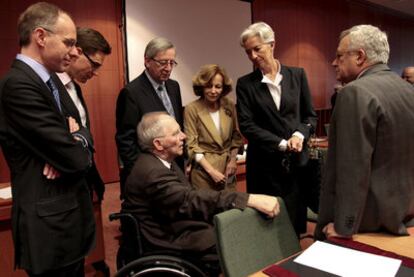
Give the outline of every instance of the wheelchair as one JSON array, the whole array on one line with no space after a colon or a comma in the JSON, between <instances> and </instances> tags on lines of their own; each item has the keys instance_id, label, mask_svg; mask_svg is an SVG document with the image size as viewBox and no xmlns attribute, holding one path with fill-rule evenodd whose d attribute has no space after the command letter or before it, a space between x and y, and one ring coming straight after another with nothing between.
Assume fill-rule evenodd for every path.
<instances>
[{"instance_id":1,"label":"wheelchair","mask_svg":"<svg viewBox=\"0 0 414 277\"><path fill-rule=\"evenodd\" d=\"M116 259L117 269L116 277L172 277L176 276L189 277L199 277L218 276L220 272L218 264L216 266L207 262L194 259L179 252L165 249L156 249L150 248L140 233L140 225L138 220L130 213L114 213L109 215L109 221L117 220L121 220L121 229L122 235Z\"/></svg>"}]
</instances>

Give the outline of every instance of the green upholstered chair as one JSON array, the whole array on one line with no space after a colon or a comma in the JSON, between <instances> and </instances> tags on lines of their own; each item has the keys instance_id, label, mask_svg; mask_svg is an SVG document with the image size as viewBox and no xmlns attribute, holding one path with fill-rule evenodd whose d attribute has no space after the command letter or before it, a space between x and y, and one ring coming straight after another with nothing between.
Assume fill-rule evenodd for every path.
<instances>
[{"instance_id":1,"label":"green upholstered chair","mask_svg":"<svg viewBox=\"0 0 414 277\"><path fill-rule=\"evenodd\" d=\"M259 212L251 208L247 208L243 211L236 209L229 210L219 214L215 215L214 219L217 242L217 248L221 265L223 272L226 277L239 277L248 275L258 271L266 266L288 257L301 250L300 245L288 216L286 208L282 199L278 198L280 205L280 214L273 219L269 219Z\"/></svg>"}]
</instances>

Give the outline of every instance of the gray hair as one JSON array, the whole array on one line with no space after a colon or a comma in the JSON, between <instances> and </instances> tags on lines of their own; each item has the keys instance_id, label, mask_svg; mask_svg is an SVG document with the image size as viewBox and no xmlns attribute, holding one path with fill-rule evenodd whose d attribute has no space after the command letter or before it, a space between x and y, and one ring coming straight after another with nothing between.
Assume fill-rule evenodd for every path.
<instances>
[{"instance_id":1,"label":"gray hair","mask_svg":"<svg viewBox=\"0 0 414 277\"><path fill-rule=\"evenodd\" d=\"M38 2L28 7L19 17L18 21L18 25L19 45L23 47L30 44L30 38L32 31L38 27L42 27L51 31L54 31L57 20L60 15L65 14L70 18L70 15L55 5L45 2Z\"/></svg>"},{"instance_id":2,"label":"gray hair","mask_svg":"<svg viewBox=\"0 0 414 277\"><path fill-rule=\"evenodd\" d=\"M268 43L276 41L275 40L274 36L274 32L271 27L267 24L263 22L258 22L251 25L244 30L240 36L240 43L243 48L245 41L249 38L256 36L258 36L264 43Z\"/></svg>"},{"instance_id":3,"label":"gray hair","mask_svg":"<svg viewBox=\"0 0 414 277\"><path fill-rule=\"evenodd\" d=\"M165 112L151 112L144 115L141 120L137 127L137 132L139 144L142 150L147 152L151 152L154 148L153 141L155 138L164 136L165 134L166 121L173 119L172 117Z\"/></svg>"},{"instance_id":4,"label":"gray hair","mask_svg":"<svg viewBox=\"0 0 414 277\"><path fill-rule=\"evenodd\" d=\"M158 37L153 39L147 44L144 54L145 57L150 59L155 57L159 52L169 50L167 49L175 48L174 46L168 39L160 37Z\"/></svg>"},{"instance_id":5,"label":"gray hair","mask_svg":"<svg viewBox=\"0 0 414 277\"><path fill-rule=\"evenodd\" d=\"M367 61L371 64L382 63L387 64L389 58L390 50L388 42L386 33L382 31L378 28L374 26L370 25L357 25L353 27L342 32L340 36L340 41L346 36L348 36L350 42L348 50L352 50L363 49L366 53L367 57Z\"/></svg>"}]
</instances>

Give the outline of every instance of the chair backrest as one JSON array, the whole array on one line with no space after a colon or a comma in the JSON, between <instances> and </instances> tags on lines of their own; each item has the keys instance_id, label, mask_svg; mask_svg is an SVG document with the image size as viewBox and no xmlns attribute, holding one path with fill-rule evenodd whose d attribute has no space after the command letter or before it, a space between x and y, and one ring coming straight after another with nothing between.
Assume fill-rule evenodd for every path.
<instances>
[{"instance_id":1,"label":"chair backrest","mask_svg":"<svg viewBox=\"0 0 414 277\"><path fill-rule=\"evenodd\" d=\"M236 209L229 210L219 214L215 215L214 219L217 244L217 248L223 273L227 277L233 277L246 276L260 270L266 266L288 257L301 250L299 242L289 219L286 208L282 199L278 197L280 205L280 214L272 219L268 219L264 215L253 209L247 208L243 211Z\"/></svg>"}]
</instances>

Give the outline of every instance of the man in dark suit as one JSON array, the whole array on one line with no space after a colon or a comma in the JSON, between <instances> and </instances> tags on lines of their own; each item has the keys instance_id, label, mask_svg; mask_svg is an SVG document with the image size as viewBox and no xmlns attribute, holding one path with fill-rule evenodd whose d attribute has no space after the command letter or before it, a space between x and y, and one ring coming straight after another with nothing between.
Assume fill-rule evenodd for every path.
<instances>
[{"instance_id":1,"label":"man in dark suit","mask_svg":"<svg viewBox=\"0 0 414 277\"><path fill-rule=\"evenodd\" d=\"M15 251L16 265L24 270L31 276L84 276L83 266L84 258L94 246L95 238L95 225L89 189L84 176L91 164L91 155L88 148L90 137L87 131L69 132L66 120L62 112L59 92L50 77L53 72L61 72L65 70L72 58L77 56L75 47L76 39L76 28L71 18L66 12L51 4L40 2L29 7L19 16L18 27L21 50L8 73L0 82L0 140L5 157L10 168L13 201L12 214L12 226Z\"/></svg>"},{"instance_id":2,"label":"man in dark suit","mask_svg":"<svg viewBox=\"0 0 414 277\"><path fill-rule=\"evenodd\" d=\"M276 216L279 212L279 205L275 197L263 195L249 195L241 192L217 191L198 189L188 182L183 172L174 161L176 157L182 155L185 136L177 122L169 115L163 112L154 112L144 115L138 126L137 131L141 148L144 152L140 154L127 180L122 208L122 212L129 212L139 220L143 237L149 248L177 250L200 258L205 254L215 253L215 238L212 220L215 214L233 208L243 209L247 206L257 209L270 217Z\"/></svg>"},{"instance_id":3,"label":"man in dark suit","mask_svg":"<svg viewBox=\"0 0 414 277\"><path fill-rule=\"evenodd\" d=\"M76 49L78 52L78 57L73 60L65 72L57 74L62 84L63 84L61 101L64 115L68 117L73 117L80 128L87 128L90 132L90 122L88 110L82 91L77 82L85 83L93 77L98 75L98 71L104 63L105 57L111 53L111 48L109 44L102 34L95 30L90 28L77 28L77 38ZM91 190L95 191L100 201L102 200L105 188L104 183L98 171L94 161L86 177Z\"/></svg>"},{"instance_id":4,"label":"man in dark suit","mask_svg":"<svg viewBox=\"0 0 414 277\"><path fill-rule=\"evenodd\" d=\"M407 226L414 226L414 150L412 146L414 113L414 88L389 69L387 63L390 52L386 34L376 27L369 25L358 25L341 33L337 54L332 64L335 68L337 80L346 84L338 95L330 124L329 147L325 175L322 183L319 213L315 236L318 240L333 236L351 237L357 232L374 232L383 230L399 235L407 235Z\"/></svg>"},{"instance_id":5,"label":"man in dark suit","mask_svg":"<svg viewBox=\"0 0 414 277\"><path fill-rule=\"evenodd\" d=\"M55 81L61 85L61 101L63 112L66 117L73 118L75 127L70 131L76 131L80 128L86 128L90 133L90 120L87 106L80 87L77 82L85 83L93 77L98 75L98 71L102 66L107 55L111 54L111 48L108 42L100 32L90 28L77 28L77 39L76 48L79 56L72 60L65 72L57 74L60 80ZM105 186L96 166L94 159L92 159L92 165L87 173L86 177L90 190L95 192L99 201L102 201L105 189ZM92 263L95 269L104 273L104 275L109 277L110 274L109 269L104 260Z\"/></svg>"},{"instance_id":6,"label":"man in dark suit","mask_svg":"<svg viewBox=\"0 0 414 277\"><path fill-rule=\"evenodd\" d=\"M308 158L306 143L316 124L316 115L313 109L311 98L305 73L302 68L289 67L282 65L273 56L275 46L274 33L270 26L263 22L250 25L241 35L241 45L257 70L239 79L236 86L238 115L241 133L248 139L246 165L247 191L253 193L263 193L282 197L285 201L290 218L295 229L298 234L306 231L306 206L299 184L300 166L306 165Z\"/></svg>"},{"instance_id":7,"label":"man in dark suit","mask_svg":"<svg viewBox=\"0 0 414 277\"><path fill-rule=\"evenodd\" d=\"M144 55L145 65L145 71L122 89L118 97L116 112L116 142L122 168L120 173L121 199L126 179L131 171L135 161L139 155L141 151L137 141L136 127L144 114L155 111L166 111L177 120L181 127L183 124L183 120L181 96L179 84L175 81L170 79L170 75L173 69L177 64L175 60L176 53L174 45L168 40L164 38L155 38L147 44ZM183 162L180 157L178 162L181 168L183 167Z\"/></svg>"}]
</instances>

